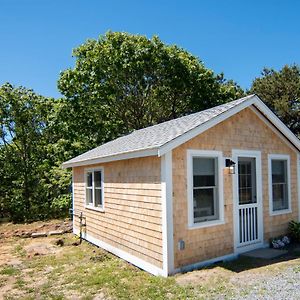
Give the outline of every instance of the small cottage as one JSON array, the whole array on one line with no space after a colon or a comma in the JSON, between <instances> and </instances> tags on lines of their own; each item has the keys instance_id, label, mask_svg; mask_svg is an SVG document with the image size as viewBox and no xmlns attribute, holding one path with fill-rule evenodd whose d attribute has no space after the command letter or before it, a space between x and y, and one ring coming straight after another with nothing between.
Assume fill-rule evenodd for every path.
<instances>
[{"instance_id":1,"label":"small cottage","mask_svg":"<svg viewBox=\"0 0 300 300\"><path fill-rule=\"evenodd\" d=\"M269 239L286 233L289 221L299 219L299 159L300 141L255 94L206 110L136 131L93 149L64 163L64 167L73 169L73 208L77 215L81 212L86 225L82 234L86 240L153 274L165 276L205 265L217 261L229 259L249 250L268 246ZM74 234L80 234L80 218L74 218Z\"/></svg>"}]
</instances>

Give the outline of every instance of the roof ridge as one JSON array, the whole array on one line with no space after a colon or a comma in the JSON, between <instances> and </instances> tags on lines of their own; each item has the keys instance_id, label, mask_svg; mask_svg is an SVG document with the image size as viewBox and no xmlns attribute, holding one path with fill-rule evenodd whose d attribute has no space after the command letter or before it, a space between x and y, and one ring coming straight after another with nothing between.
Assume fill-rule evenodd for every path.
<instances>
[{"instance_id":1,"label":"roof ridge","mask_svg":"<svg viewBox=\"0 0 300 300\"><path fill-rule=\"evenodd\" d=\"M129 135L135 132L146 129L161 125L162 124L163 124L184 118L188 116L192 116L197 114L204 113L213 109L216 109L221 107L225 105L232 104L235 102L241 102L245 101L250 98L256 95L254 94L249 94L251 95L244 96L244 97L220 104L216 106L211 107L206 109L195 112L190 113L182 116L155 124L142 128L134 130L133 131L129 133L119 137L113 140L113 141L118 139Z\"/></svg>"},{"instance_id":2,"label":"roof ridge","mask_svg":"<svg viewBox=\"0 0 300 300\"><path fill-rule=\"evenodd\" d=\"M153 150L159 150L159 148L178 138L188 132L196 128L230 110L256 95L247 95L247 96L200 111L163 122L133 131L130 133L119 137L113 140L103 144L73 158L64 163L64 166L75 163L85 162L93 160L111 157L142 151Z\"/></svg>"}]
</instances>

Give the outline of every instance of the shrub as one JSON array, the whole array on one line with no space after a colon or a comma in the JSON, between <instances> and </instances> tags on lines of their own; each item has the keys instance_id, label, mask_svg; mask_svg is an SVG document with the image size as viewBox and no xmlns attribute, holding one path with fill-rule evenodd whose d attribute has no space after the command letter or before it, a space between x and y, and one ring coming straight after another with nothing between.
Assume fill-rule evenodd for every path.
<instances>
[{"instance_id":1,"label":"shrub","mask_svg":"<svg viewBox=\"0 0 300 300\"><path fill-rule=\"evenodd\" d=\"M289 234L295 243L296 242L300 242L300 223L295 221L291 221L289 224L288 228Z\"/></svg>"}]
</instances>

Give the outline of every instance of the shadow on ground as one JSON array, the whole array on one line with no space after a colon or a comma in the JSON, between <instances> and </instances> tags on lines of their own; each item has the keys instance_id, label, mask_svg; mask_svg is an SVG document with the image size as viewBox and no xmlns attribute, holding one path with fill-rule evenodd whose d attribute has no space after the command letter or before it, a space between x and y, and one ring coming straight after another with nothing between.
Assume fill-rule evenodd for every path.
<instances>
[{"instance_id":1,"label":"shadow on ground","mask_svg":"<svg viewBox=\"0 0 300 300\"><path fill-rule=\"evenodd\" d=\"M300 257L300 245L298 244L294 244L289 246L286 253L278 257L269 259L263 258L256 258L252 257L240 256L236 259L231 261L217 263L212 265L212 266L207 267L207 269L213 268L217 266L218 266L236 273L239 273L244 271L271 265L282 262L289 261L296 259Z\"/></svg>"}]
</instances>

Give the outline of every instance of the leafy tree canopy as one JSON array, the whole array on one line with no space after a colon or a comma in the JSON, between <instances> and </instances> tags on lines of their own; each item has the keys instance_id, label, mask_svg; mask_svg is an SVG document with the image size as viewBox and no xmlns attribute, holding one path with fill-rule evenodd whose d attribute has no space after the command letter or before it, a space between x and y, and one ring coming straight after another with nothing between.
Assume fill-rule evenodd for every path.
<instances>
[{"instance_id":1,"label":"leafy tree canopy","mask_svg":"<svg viewBox=\"0 0 300 300\"><path fill-rule=\"evenodd\" d=\"M250 91L257 94L278 116L296 135L300 136L300 69L298 65L285 65L282 69L278 71L266 68L262 71L261 77L257 78L254 80Z\"/></svg>"},{"instance_id":2,"label":"leafy tree canopy","mask_svg":"<svg viewBox=\"0 0 300 300\"><path fill-rule=\"evenodd\" d=\"M62 208L66 213L70 200L69 190L70 180L70 173L60 169L61 159L65 159L61 153L68 150L66 147L55 151L59 142L60 128L56 112L59 110L60 105L59 101L38 95L31 90L21 87L15 87L7 83L0 87L0 199L0 215L7 213L16 221L36 219L42 218L60 213Z\"/></svg>"},{"instance_id":3,"label":"leafy tree canopy","mask_svg":"<svg viewBox=\"0 0 300 300\"><path fill-rule=\"evenodd\" d=\"M58 83L59 90L69 101L70 105L68 109L69 123L78 134L78 141L84 140L89 147L98 145L122 134L180 116L188 113L205 109L239 97L244 93L234 82L225 80L223 74L215 75L212 70L207 69L199 59L177 46L164 44L157 36L149 39L144 36L118 32L108 32L97 40L89 40L74 50L73 54L76 59L75 67L61 73Z\"/></svg>"}]
</instances>

